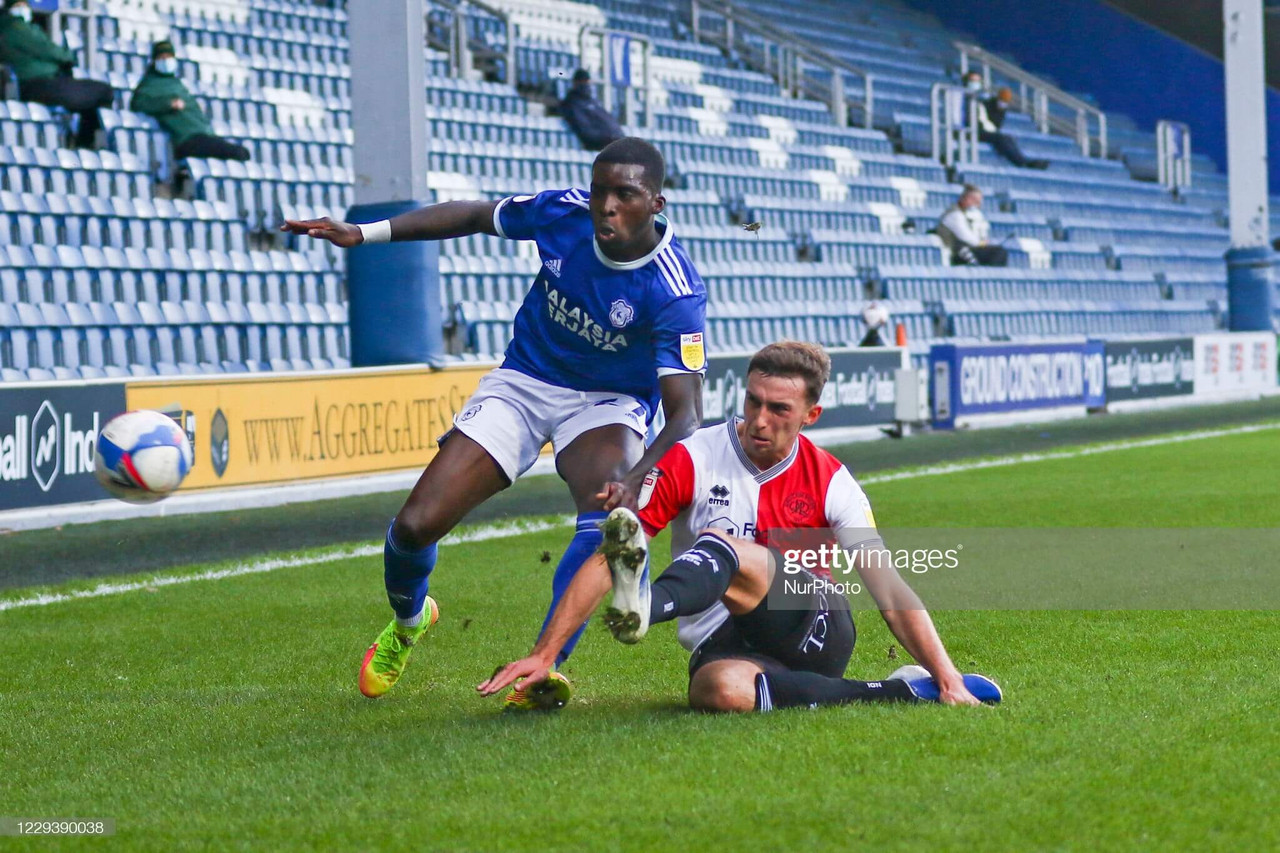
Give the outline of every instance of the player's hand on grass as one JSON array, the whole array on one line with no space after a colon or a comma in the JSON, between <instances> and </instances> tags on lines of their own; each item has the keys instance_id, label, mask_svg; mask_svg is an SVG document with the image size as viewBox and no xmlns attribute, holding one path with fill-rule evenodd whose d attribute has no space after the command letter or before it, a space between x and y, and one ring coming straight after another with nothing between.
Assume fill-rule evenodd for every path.
<instances>
[{"instance_id":1,"label":"player's hand on grass","mask_svg":"<svg viewBox=\"0 0 1280 853\"><path fill-rule=\"evenodd\" d=\"M637 509L637 493L635 487L626 482L611 481L606 483L602 491L596 494L596 499L602 501L602 510L608 512L619 506L624 506L633 510Z\"/></svg>"},{"instance_id":2,"label":"player's hand on grass","mask_svg":"<svg viewBox=\"0 0 1280 853\"><path fill-rule=\"evenodd\" d=\"M517 689L527 684L535 684L548 679L553 663L539 656L531 655L520 660L499 667L491 677L477 686L476 690L485 696L493 695L514 684Z\"/></svg>"},{"instance_id":3,"label":"player's hand on grass","mask_svg":"<svg viewBox=\"0 0 1280 853\"><path fill-rule=\"evenodd\" d=\"M280 226L280 230L297 235L326 240L342 248L351 248L363 243L363 234L357 226L349 223L331 220L328 216L320 219L304 220L287 220Z\"/></svg>"}]
</instances>

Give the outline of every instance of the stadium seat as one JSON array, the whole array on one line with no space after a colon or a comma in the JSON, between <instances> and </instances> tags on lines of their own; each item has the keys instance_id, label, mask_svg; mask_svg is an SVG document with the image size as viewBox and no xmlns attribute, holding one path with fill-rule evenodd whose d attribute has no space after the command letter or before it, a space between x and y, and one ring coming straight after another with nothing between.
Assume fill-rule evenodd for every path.
<instances>
[{"instance_id":1,"label":"stadium seat","mask_svg":"<svg viewBox=\"0 0 1280 853\"><path fill-rule=\"evenodd\" d=\"M1194 185L1176 196L1154 184L1154 137L1121 116L1110 116L1113 157L1085 157L1071 136L1040 133L1028 116L1011 113L1005 128L1028 154L1052 161L1042 173L1012 169L985 146L953 175L929 157L929 92L954 64L954 33L893 3L859 4L832 29L825 0L786 5L744 0L743 5L875 75L873 129L834 125L825 102L785 94L772 76L689 36L663 5L651 8L625 0L557 4L501 0L519 22L514 53L522 83L543 84L550 69L577 66L582 26L611 28L649 38L654 79L648 135L671 164L668 216L706 283L712 338L742 349L784 334L835 343L857 342L865 299L890 300L914 344L944 334L998 335L1180 331L1213 328L1225 294L1225 177L1202 155L1194 159ZM173 176L171 147L153 119L122 109L102 109L105 150L64 149L59 115L38 104L0 100L0 365L9 380L40 377L340 367L348 363L343 252L269 230L276 220L339 213L352 203L353 145L345 10L264 0L218 3L214 12L189 2L105 4L98 14L100 58L123 106L155 36L170 34L184 45L180 72L220 133L252 149L251 163L188 159L187 199L156 191ZM559 118L544 115L510 85L448 76L447 56L428 50L424 95L431 142L429 187L435 198L496 198L550 187L587 185L591 159ZM496 356L509 340L511 319L541 261L529 243L475 236L441 244L441 302L475 358ZM1010 270L952 267L935 238L926 235L966 179L985 187L993 236L1010 248ZM471 9L472 35L505 52L506 26L483 10ZM850 73L842 80L855 105L864 81ZM808 69L813 82L829 86L829 72Z\"/></svg>"}]
</instances>

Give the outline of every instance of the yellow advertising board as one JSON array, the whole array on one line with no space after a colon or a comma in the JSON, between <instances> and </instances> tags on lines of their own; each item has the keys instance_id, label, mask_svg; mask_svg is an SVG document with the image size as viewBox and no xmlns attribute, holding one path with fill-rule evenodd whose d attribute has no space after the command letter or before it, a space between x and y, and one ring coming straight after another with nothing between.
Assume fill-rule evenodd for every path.
<instances>
[{"instance_id":1,"label":"yellow advertising board","mask_svg":"<svg viewBox=\"0 0 1280 853\"><path fill-rule=\"evenodd\" d=\"M137 381L126 387L127 408L186 413L182 421L193 434L195 463L182 489L266 483L424 467L438 450L437 439L451 427L453 416L461 410L490 366L433 370L423 367L374 369L314 374L260 374Z\"/></svg>"}]
</instances>

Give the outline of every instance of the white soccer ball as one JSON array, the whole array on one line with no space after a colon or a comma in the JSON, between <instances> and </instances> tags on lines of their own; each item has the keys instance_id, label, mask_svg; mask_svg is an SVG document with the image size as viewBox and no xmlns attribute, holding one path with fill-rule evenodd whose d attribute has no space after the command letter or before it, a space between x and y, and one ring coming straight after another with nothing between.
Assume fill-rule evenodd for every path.
<instances>
[{"instance_id":1,"label":"white soccer ball","mask_svg":"<svg viewBox=\"0 0 1280 853\"><path fill-rule=\"evenodd\" d=\"M95 450L95 476L105 489L115 497L130 503L151 503L165 498L179 487L192 465L193 451L185 432L172 418L157 411L141 410L121 414L110 420L100 431Z\"/></svg>"},{"instance_id":2,"label":"white soccer ball","mask_svg":"<svg viewBox=\"0 0 1280 853\"><path fill-rule=\"evenodd\" d=\"M888 323L890 316L889 310L884 306L876 302L872 302L865 307L862 312L862 317L868 328L873 329L881 328Z\"/></svg>"}]
</instances>

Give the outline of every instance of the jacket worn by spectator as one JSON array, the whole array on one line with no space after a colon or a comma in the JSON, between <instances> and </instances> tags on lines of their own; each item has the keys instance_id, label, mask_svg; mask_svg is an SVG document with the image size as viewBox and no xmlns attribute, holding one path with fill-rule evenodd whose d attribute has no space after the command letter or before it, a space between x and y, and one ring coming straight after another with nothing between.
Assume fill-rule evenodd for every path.
<instances>
[{"instance_id":1,"label":"jacket worn by spectator","mask_svg":"<svg viewBox=\"0 0 1280 853\"><path fill-rule=\"evenodd\" d=\"M207 158L247 161L250 157L249 151L242 145L216 136L210 122L191 93L177 76L176 49L170 40L161 40L152 46L152 61L143 77L136 86L131 99L131 109L155 118L170 137L176 159Z\"/></svg>"},{"instance_id":2,"label":"jacket worn by spectator","mask_svg":"<svg viewBox=\"0 0 1280 853\"><path fill-rule=\"evenodd\" d=\"M962 244L971 248L983 245L989 236L990 226L980 208L974 206L964 210L958 204L953 204L942 216L936 229L938 235L948 247L954 251Z\"/></svg>"},{"instance_id":3,"label":"jacket worn by spectator","mask_svg":"<svg viewBox=\"0 0 1280 853\"><path fill-rule=\"evenodd\" d=\"M570 127L586 149L599 150L625 135L617 119L594 98L589 84L574 84L560 105L561 113Z\"/></svg>"},{"instance_id":4,"label":"jacket worn by spectator","mask_svg":"<svg viewBox=\"0 0 1280 853\"><path fill-rule=\"evenodd\" d=\"M63 108L78 115L78 129L75 142L78 147L89 148L95 144L97 132L101 126L98 109L111 106L115 93L110 85L101 81L73 78L72 72L76 64L75 54L65 47L57 45L41 27L31 21L30 5L24 0L9 0L4 13L0 13L0 63L7 64L18 78L19 97L23 100Z\"/></svg>"},{"instance_id":5,"label":"jacket worn by spectator","mask_svg":"<svg viewBox=\"0 0 1280 853\"><path fill-rule=\"evenodd\" d=\"M965 265L1006 266L1008 261L1008 252L1001 246L987 245L990 227L979 206L975 205L966 208L957 203L945 211L934 230L951 253L953 263Z\"/></svg>"},{"instance_id":6,"label":"jacket worn by spectator","mask_svg":"<svg viewBox=\"0 0 1280 853\"><path fill-rule=\"evenodd\" d=\"M193 136L214 134L212 125L199 106L195 98L176 75L161 73L152 66L135 86L130 103L131 110L154 117L171 139L176 148ZM172 106L174 100L182 100L184 109L176 110Z\"/></svg>"},{"instance_id":7,"label":"jacket worn by spectator","mask_svg":"<svg viewBox=\"0 0 1280 853\"><path fill-rule=\"evenodd\" d=\"M0 18L0 61L10 66L20 83L35 79L68 75L77 62L74 53L68 49L55 44L41 27L27 22L13 14L2 14Z\"/></svg>"},{"instance_id":8,"label":"jacket worn by spectator","mask_svg":"<svg viewBox=\"0 0 1280 853\"><path fill-rule=\"evenodd\" d=\"M993 96L980 102L979 115L979 120L984 130L991 132L998 132L1002 130L1008 108L1008 104L997 96Z\"/></svg>"}]
</instances>

